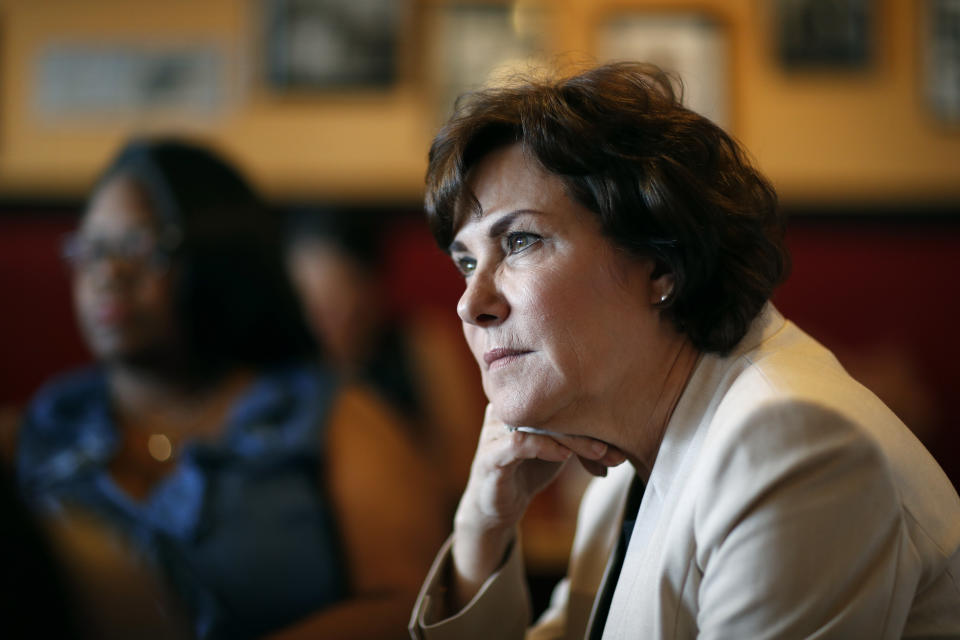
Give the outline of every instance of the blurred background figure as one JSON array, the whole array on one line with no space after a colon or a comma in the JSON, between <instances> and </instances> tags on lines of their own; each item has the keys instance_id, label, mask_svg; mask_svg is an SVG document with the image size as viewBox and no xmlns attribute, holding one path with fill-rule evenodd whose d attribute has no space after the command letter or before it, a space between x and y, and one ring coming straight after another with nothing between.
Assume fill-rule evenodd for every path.
<instances>
[{"instance_id":1,"label":"blurred background figure","mask_svg":"<svg viewBox=\"0 0 960 640\"><path fill-rule=\"evenodd\" d=\"M306 207L293 209L289 216L286 253L288 269L302 302L307 322L317 341L322 359L345 378L355 380L372 388L406 420L410 435L429 459L431 469L442 481L450 515L465 484L485 404L476 386L476 375L462 351L462 339L451 319L422 308L405 315L392 311L384 275L393 266L384 245L391 242L391 222L375 211Z\"/></svg>"},{"instance_id":2,"label":"blurred background figure","mask_svg":"<svg viewBox=\"0 0 960 640\"><path fill-rule=\"evenodd\" d=\"M82 509L119 534L146 564L157 567L201 638L291 637L397 638L441 529L436 484L390 412L369 392L343 385L326 369L300 363L309 353L309 339L282 265L279 225L241 175L214 152L190 142L160 139L132 142L122 150L96 183L78 229L65 243L65 255L72 269L76 316L97 365L55 379L38 393L26 411L17 444L18 477L26 497L44 513Z\"/></svg>"},{"instance_id":3,"label":"blurred background figure","mask_svg":"<svg viewBox=\"0 0 960 640\"><path fill-rule=\"evenodd\" d=\"M73 639L81 637L80 628L72 600L68 594L62 569L47 538L19 497L14 480L4 465L0 477L0 537L3 543L2 552L2 581L4 598L0 601L0 614L3 618L5 634L11 633L15 637L23 637L29 632L39 636Z\"/></svg>"},{"instance_id":4,"label":"blurred background figure","mask_svg":"<svg viewBox=\"0 0 960 640\"><path fill-rule=\"evenodd\" d=\"M119 640L132 637L162 640L175 640L193 637L188 624L169 592L152 574L136 563L121 539L89 517L79 513L44 522L28 509L18 494L11 470L2 465L0 476L0 539L4 543L0 555L2 592L4 596L0 604L4 638L48 637L69 640Z\"/></svg>"}]
</instances>

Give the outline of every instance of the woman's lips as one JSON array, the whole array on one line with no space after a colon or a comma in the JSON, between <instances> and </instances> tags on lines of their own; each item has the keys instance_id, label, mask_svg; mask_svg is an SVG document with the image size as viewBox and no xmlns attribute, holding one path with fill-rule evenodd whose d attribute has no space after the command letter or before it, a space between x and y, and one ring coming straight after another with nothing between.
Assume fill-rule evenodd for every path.
<instances>
[{"instance_id":1,"label":"woman's lips","mask_svg":"<svg viewBox=\"0 0 960 640\"><path fill-rule=\"evenodd\" d=\"M495 348L484 353L483 358L489 370L498 367L505 366L518 358L531 352L528 350L523 350L503 348Z\"/></svg>"},{"instance_id":2,"label":"woman's lips","mask_svg":"<svg viewBox=\"0 0 960 640\"><path fill-rule=\"evenodd\" d=\"M93 316L97 324L105 326L116 326L124 323L128 321L132 314L132 310L129 305L116 301L105 301L95 305Z\"/></svg>"}]
</instances>

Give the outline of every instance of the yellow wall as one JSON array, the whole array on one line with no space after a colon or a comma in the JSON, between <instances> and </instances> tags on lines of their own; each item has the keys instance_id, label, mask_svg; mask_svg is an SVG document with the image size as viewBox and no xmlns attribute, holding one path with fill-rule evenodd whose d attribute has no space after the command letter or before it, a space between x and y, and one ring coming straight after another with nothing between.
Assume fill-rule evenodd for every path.
<instances>
[{"instance_id":1,"label":"yellow wall","mask_svg":"<svg viewBox=\"0 0 960 640\"><path fill-rule=\"evenodd\" d=\"M252 23L252 2L243 0L5 0L3 6L0 58L3 89L0 116L0 193L82 195L95 173L130 133L174 128L210 138L240 163L263 189L275 197L319 196L414 200L419 197L427 145L431 134L427 111L414 86L401 86L389 92L301 98L271 96L251 81L256 61L256 31ZM188 121L174 116L156 121L48 123L31 111L30 85L33 60L50 42L81 42L86 41L209 42L223 47L232 54L231 75L238 81L239 104L217 119Z\"/></svg>"},{"instance_id":2,"label":"yellow wall","mask_svg":"<svg viewBox=\"0 0 960 640\"><path fill-rule=\"evenodd\" d=\"M408 54L402 81L393 91L292 98L272 95L256 84L255 0L0 0L0 196L81 196L98 169L128 134L143 130L172 127L209 136L238 160L270 197L321 197L413 201L419 199L427 146L435 123L420 47L428 35L423 22L406 37ZM689 7L709 11L728 26L731 37L732 129L774 181L785 201L842 203L937 202L960 200L960 130L944 127L929 115L922 101L920 1L876 0L877 55L871 68L860 72L785 74L774 59L769 0L553 0L549 38L554 54L592 54L594 29L612 10ZM232 53L232 77L238 81L236 106L215 120L140 122L132 119L109 122L46 122L32 110L30 81L37 54L49 43L86 41L212 41ZM439 3L422 0L420 9Z\"/></svg>"}]
</instances>

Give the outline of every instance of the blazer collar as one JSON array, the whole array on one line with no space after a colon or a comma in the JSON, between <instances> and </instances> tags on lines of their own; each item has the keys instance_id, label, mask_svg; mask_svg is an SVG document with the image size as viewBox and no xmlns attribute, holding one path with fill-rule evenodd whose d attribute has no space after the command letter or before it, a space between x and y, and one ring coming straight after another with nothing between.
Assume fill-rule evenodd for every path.
<instances>
[{"instance_id":1,"label":"blazer collar","mask_svg":"<svg viewBox=\"0 0 960 640\"><path fill-rule=\"evenodd\" d=\"M701 425L709 424L719 403L737 375L748 363L742 358L783 328L786 321L769 301L751 324L747 333L728 355L722 356L714 354L702 354L681 396L665 430L663 440L657 454L643 501L662 501L669 493L680 464L694 439L701 430Z\"/></svg>"},{"instance_id":2,"label":"blazer collar","mask_svg":"<svg viewBox=\"0 0 960 640\"><path fill-rule=\"evenodd\" d=\"M786 321L771 303L767 303L752 323L746 335L729 354L722 356L714 354L702 354L686 386L668 423L641 503L620 578L628 577L631 572L630 563L638 561L639 555L631 551L645 548L665 509L670 509L670 492L677 480L690 472L689 465L682 464L689 453L696 450L727 390L739 374L750 362L744 357L783 328ZM631 474L615 473L618 478L618 497L616 502L622 515ZM630 612L617 610L617 601L615 597L607 618L607 626ZM597 594L602 593L610 570L609 560ZM611 524L612 533L607 545L610 550L615 543L618 530ZM585 636L589 636L597 603L595 598Z\"/></svg>"}]
</instances>

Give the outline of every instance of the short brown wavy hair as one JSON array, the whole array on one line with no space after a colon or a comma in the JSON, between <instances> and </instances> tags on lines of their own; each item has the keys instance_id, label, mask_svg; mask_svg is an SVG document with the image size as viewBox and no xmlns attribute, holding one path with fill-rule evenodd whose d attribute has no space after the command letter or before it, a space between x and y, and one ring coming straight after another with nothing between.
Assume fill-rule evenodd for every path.
<instances>
[{"instance_id":1,"label":"short brown wavy hair","mask_svg":"<svg viewBox=\"0 0 960 640\"><path fill-rule=\"evenodd\" d=\"M712 121L684 107L668 76L653 65L616 62L560 79L533 79L465 94L458 99L454 113L436 136L430 148L425 203L431 229L439 246L446 252L469 206L478 204L466 183L469 171L483 156L502 146L520 143L545 170L560 177L571 197L599 217L604 234L616 245L656 261L656 273L673 273L676 285L661 309L699 350L726 353L735 346L790 268L783 242L784 223L772 185L752 166L738 143Z\"/></svg>"}]
</instances>

